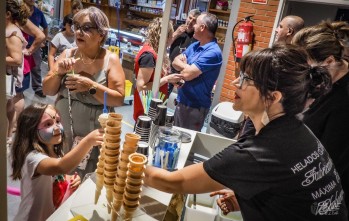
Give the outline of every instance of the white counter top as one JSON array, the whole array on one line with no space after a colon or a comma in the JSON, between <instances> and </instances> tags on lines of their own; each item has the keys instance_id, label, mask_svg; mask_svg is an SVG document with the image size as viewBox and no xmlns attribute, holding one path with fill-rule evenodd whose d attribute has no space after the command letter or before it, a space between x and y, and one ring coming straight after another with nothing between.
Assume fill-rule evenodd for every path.
<instances>
[{"instance_id":1,"label":"white counter top","mask_svg":"<svg viewBox=\"0 0 349 221\"><path fill-rule=\"evenodd\" d=\"M59 221L72 219L76 214L72 213L82 213L90 220L94 220L95 213L99 214L98 215L100 221L102 217L106 218L103 220L110 220L110 213L108 216L106 205L105 188L103 188L102 192L97 205L94 205L95 185L92 179L88 178L90 179L85 180L73 195L65 202L49 217L48 221ZM166 208L169 205L172 195L149 187L143 186L142 197L141 201L145 196L147 196L154 199L155 203L163 204ZM194 140L197 132L195 131L175 127L175 128L188 133L191 135L191 143L182 143L177 165L177 168L183 168L186 162ZM137 210L134 220L144 221L157 220L146 214L143 210ZM150 150L149 157L149 162L151 162L152 154Z\"/></svg>"}]
</instances>

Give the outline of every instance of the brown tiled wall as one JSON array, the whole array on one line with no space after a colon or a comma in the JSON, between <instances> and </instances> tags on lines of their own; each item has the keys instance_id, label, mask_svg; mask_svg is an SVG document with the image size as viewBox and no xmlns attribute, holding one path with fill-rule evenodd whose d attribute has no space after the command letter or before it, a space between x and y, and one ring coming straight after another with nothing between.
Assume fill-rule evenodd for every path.
<instances>
[{"instance_id":1,"label":"brown tiled wall","mask_svg":"<svg viewBox=\"0 0 349 221\"><path fill-rule=\"evenodd\" d=\"M254 15L253 20L255 21L254 26L255 41L252 49L257 49L264 48L268 47L268 46L273 29L273 27L279 3L279 0L268 0L268 3L266 5L256 4L252 4L252 0L242 0L241 3L238 15L238 21L249 15ZM234 87L232 86L232 82L235 78L235 65L233 53L231 48L229 58L225 74L223 87L221 92L220 101L233 101L234 93ZM237 27L234 34L235 38L237 35L236 30L238 29Z\"/></svg>"}]
</instances>

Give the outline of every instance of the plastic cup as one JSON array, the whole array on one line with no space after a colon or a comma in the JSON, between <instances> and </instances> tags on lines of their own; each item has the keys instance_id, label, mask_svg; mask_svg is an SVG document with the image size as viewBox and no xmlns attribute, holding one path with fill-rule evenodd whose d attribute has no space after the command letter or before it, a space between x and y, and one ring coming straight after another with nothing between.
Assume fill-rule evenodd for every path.
<instances>
[{"instance_id":1,"label":"plastic cup","mask_svg":"<svg viewBox=\"0 0 349 221\"><path fill-rule=\"evenodd\" d=\"M147 129L151 127L151 123L152 119L150 117L146 116L139 116L137 120L136 127L141 128L143 128Z\"/></svg>"}]
</instances>

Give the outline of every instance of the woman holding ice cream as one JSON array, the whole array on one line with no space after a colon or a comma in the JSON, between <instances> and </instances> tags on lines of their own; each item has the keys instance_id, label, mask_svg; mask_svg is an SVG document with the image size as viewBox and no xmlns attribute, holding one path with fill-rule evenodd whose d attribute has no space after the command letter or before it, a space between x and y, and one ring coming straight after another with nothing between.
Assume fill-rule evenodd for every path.
<instances>
[{"instance_id":1,"label":"woman holding ice cream","mask_svg":"<svg viewBox=\"0 0 349 221\"><path fill-rule=\"evenodd\" d=\"M104 43L107 37L109 26L109 21L105 14L99 9L95 7L90 7L80 11L74 16L72 29L74 30L77 48L66 50L62 53L45 78L43 82L43 90L46 95L54 95L58 94L56 105L61 114L63 125L66 129L68 148L64 150L65 154L69 151L73 144L73 139L76 144L92 130L100 127L98 120L99 115L103 113L104 94L106 91L107 95L106 106L113 107L123 105L125 77L118 55L103 48ZM77 170L82 177L87 173L92 172L96 169L96 165L98 161L99 150L96 146L86 157Z\"/></svg>"}]
</instances>

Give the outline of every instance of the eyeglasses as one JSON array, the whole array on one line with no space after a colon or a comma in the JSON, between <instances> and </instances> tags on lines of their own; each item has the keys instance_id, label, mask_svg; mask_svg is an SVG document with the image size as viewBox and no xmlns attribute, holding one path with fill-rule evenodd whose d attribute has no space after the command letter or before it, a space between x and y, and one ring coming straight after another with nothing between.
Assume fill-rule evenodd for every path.
<instances>
[{"instance_id":1,"label":"eyeglasses","mask_svg":"<svg viewBox=\"0 0 349 221\"><path fill-rule=\"evenodd\" d=\"M246 75L242 72L240 72L239 77L239 89L243 89L243 90L247 88L248 84L248 80L253 81L255 80L251 78ZM247 83L246 81L247 79Z\"/></svg>"},{"instance_id":2,"label":"eyeglasses","mask_svg":"<svg viewBox=\"0 0 349 221\"><path fill-rule=\"evenodd\" d=\"M79 24L73 24L71 27L72 31L75 32L78 30L80 30L80 32L85 33L90 33L92 32L91 29L95 29L97 30L98 28L94 26L88 25L88 24L80 26Z\"/></svg>"}]
</instances>

